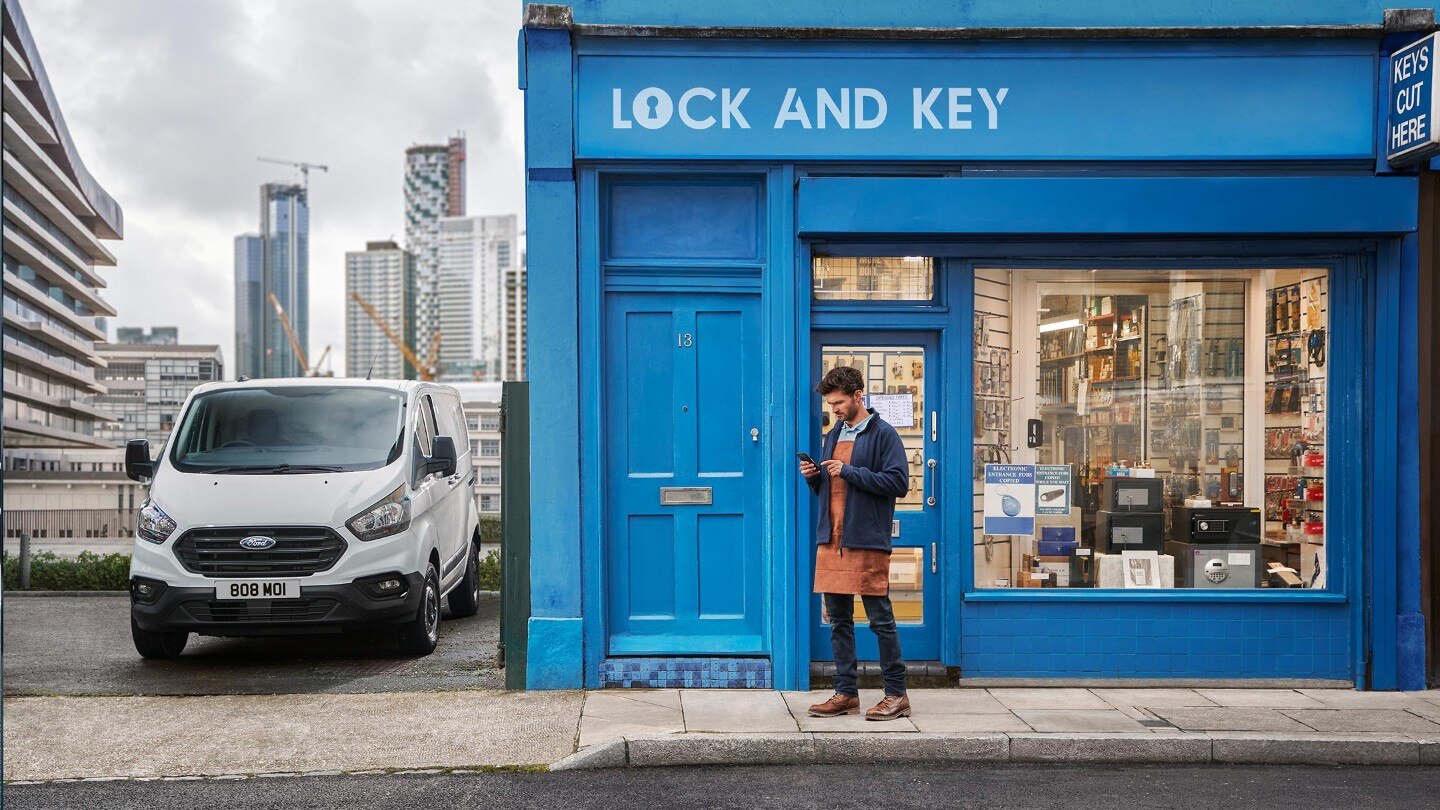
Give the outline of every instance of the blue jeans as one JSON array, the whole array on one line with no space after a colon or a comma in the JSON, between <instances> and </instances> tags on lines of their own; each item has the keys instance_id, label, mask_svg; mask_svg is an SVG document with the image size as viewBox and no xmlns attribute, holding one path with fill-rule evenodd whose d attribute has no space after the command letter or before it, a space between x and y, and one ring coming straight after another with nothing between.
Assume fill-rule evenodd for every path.
<instances>
[{"instance_id":1,"label":"blue jeans","mask_svg":"<svg viewBox=\"0 0 1440 810\"><path fill-rule=\"evenodd\" d=\"M848 696L858 696L857 665L854 625L854 595L824 593L823 597L826 611L831 625L832 645L836 668L835 692ZM870 628L877 637L884 681L884 691L887 696L906 695L905 670L890 598L886 596L861 596Z\"/></svg>"}]
</instances>

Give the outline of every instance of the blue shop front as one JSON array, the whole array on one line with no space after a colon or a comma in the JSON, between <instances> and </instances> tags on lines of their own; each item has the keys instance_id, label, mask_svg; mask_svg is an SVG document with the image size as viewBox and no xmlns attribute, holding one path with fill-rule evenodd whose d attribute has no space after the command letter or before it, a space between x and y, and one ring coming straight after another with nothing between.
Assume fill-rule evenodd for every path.
<instances>
[{"instance_id":1,"label":"blue shop front","mask_svg":"<svg viewBox=\"0 0 1440 810\"><path fill-rule=\"evenodd\" d=\"M820 3L697 6L601 1L529 8L519 48L526 101L531 475L528 687L699 686L805 688L830 658L828 629L812 587L816 501L796 469L796 453L817 454L829 422L814 384L841 364L863 372L869 405L900 432L910 467L910 491L897 503L889 584L907 662L962 679L1276 680L1387 689L1424 687L1425 625L1421 605L1420 425L1416 414L1421 176L1431 140L1412 73L1428 79L1429 30L1356 2L1352 19L1311 19L1305 5L1155 4L1128 22L1054 3L877 6L842 20ZM1391 55L1421 40L1427 55L1399 68ZM861 658L876 658L873 636L860 629Z\"/></svg>"}]
</instances>

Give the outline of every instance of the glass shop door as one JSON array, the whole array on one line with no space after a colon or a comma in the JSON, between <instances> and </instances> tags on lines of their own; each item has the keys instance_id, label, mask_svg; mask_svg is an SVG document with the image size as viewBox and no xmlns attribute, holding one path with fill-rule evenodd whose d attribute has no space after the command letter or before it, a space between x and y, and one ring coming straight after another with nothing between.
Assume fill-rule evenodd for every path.
<instances>
[{"instance_id":1,"label":"glass shop door","mask_svg":"<svg viewBox=\"0 0 1440 810\"><path fill-rule=\"evenodd\" d=\"M859 370L866 381L867 403L895 427L903 442L909 462L910 490L897 501L889 572L890 594L905 660L936 660L940 658L940 623L938 555L943 555L940 484L944 465L938 453L943 414L940 408L941 375L938 332L816 332L812 339L815 382L835 366L851 366ZM812 594L812 660L832 661L829 626L819 594ZM824 435L835 426L820 394L811 392L815 430L804 450L819 460ZM861 661L878 661L878 645L868 626L861 598L855 597L857 655ZM811 498L811 528L818 513L818 498ZM802 563L813 573L815 558L813 549Z\"/></svg>"}]
</instances>

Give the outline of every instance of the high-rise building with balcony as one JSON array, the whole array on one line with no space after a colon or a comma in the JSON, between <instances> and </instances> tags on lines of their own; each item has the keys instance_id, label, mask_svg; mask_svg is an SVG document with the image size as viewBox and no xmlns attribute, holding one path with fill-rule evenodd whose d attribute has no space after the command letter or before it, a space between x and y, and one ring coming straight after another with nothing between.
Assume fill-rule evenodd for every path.
<instances>
[{"instance_id":1,"label":"high-rise building with balcony","mask_svg":"<svg viewBox=\"0 0 1440 810\"><path fill-rule=\"evenodd\" d=\"M527 267L525 251L521 250L518 261L511 264L503 273L503 299L501 335L502 380L526 380L527 290Z\"/></svg>"},{"instance_id":2,"label":"high-rise building with balcony","mask_svg":"<svg viewBox=\"0 0 1440 810\"><path fill-rule=\"evenodd\" d=\"M392 241L367 241L366 250L346 253L346 376L380 379L414 379L415 373L401 352L354 299L351 294L359 294L399 338L423 356L429 345L415 346L414 317L414 258Z\"/></svg>"},{"instance_id":3,"label":"high-rise building with balcony","mask_svg":"<svg viewBox=\"0 0 1440 810\"><path fill-rule=\"evenodd\" d=\"M509 215L445 218L440 221L438 290L439 328L443 335L439 355L446 381L499 380L503 378L503 327L505 274L519 261L517 216Z\"/></svg>"},{"instance_id":4,"label":"high-rise building with balcony","mask_svg":"<svg viewBox=\"0 0 1440 810\"><path fill-rule=\"evenodd\" d=\"M101 240L122 238L124 216L118 203L103 189L81 161L18 0L3 0L3 225L3 442L7 456L18 448L76 448L108 446L96 433L95 424L112 416L88 403L89 398L105 391L95 372L106 365L95 346L106 337L102 318L117 313L98 293L106 284L95 268L117 263Z\"/></svg>"},{"instance_id":5,"label":"high-rise building with balcony","mask_svg":"<svg viewBox=\"0 0 1440 810\"><path fill-rule=\"evenodd\" d=\"M444 217L465 216L465 138L457 135L443 145L416 145L407 149L404 185L405 217L405 247L415 258L415 330L417 339L426 346L439 327L439 220Z\"/></svg>"}]
</instances>

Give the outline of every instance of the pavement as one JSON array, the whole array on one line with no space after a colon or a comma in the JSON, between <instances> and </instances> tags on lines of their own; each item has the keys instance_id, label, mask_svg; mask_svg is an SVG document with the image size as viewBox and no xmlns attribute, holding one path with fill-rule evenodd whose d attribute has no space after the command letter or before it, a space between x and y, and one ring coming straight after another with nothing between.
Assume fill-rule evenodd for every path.
<instances>
[{"instance_id":1,"label":"pavement","mask_svg":"<svg viewBox=\"0 0 1440 810\"><path fill-rule=\"evenodd\" d=\"M968 765L1014 762L1135 764L1440 765L1440 692L1385 693L1329 688L1077 688L966 687L911 690L912 718L870 723L859 716L811 719L804 709L828 693L718 690L625 690L507 693L495 659L498 599L486 595L479 616L442 622L439 649L427 658L400 658L386 636L233 639L196 638L176 661L143 661L134 653L128 633L128 604L122 596L10 598L4 599L4 779L10 783L84 779L231 779L267 774L389 772L416 769L552 768L566 770L679 766L937 762ZM879 692L866 690L862 705L878 702Z\"/></svg>"},{"instance_id":2,"label":"pavement","mask_svg":"<svg viewBox=\"0 0 1440 810\"><path fill-rule=\"evenodd\" d=\"M1157 766L920 763L883 765L857 763L843 766L661 768L552 773L502 772L359 774L229 780L123 781L6 785L3 807L72 810L181 807L244 810L301 807L322 810L350 810L357 807L403 807L415 810L451 810L458 807L540 808L728 808L781 807L799 810L859 807L893 810L1000 807L1073 809L1086 806L1130 810L1185 807L1210 808L1371 808L1403 810L1433 806L1440 791L1440 769L1371 767Z\"/></svg>"},{"instance_id":3,"label":"pavement","mask_svg":"<svg viewBox=\"0 0 1440 810\"><path fill-rule=\"evenodd\" d=\"M262 774L340 773L416 769L481 769L531 767L566 770L676 766L934 762L995 764L1005 762L1151 764L1440 765L1440 692L1365 693L1336 689L1203 689L955 688L911 691L914 717L888 722L868 722L859 717L810 719L803 710L824 693L711 690L628 690L521 692L486 690L346 694L119 697L10 697L5 700L4 778L8 783L94 778L233 777Z\"/></svg>"}]
</instances>

